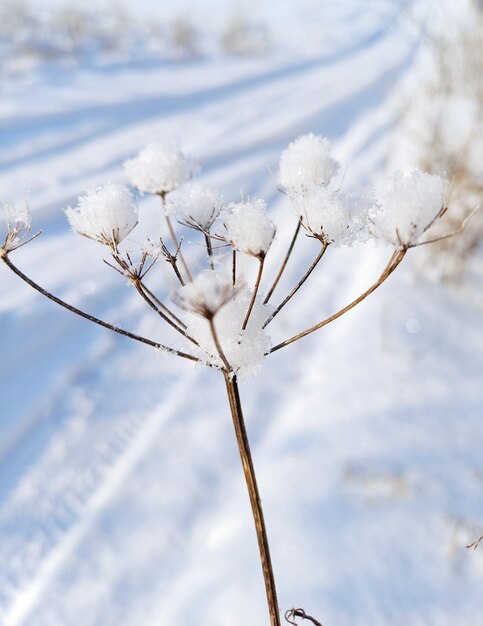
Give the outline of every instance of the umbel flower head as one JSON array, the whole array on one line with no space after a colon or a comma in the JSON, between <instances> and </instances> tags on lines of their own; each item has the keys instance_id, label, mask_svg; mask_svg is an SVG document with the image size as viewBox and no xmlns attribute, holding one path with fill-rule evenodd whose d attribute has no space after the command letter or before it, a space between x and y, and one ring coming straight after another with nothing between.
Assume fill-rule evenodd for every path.
<instances>
[{"instance_id":1,"label":"umbel flower head","mask_svg":"<svg viewBox=\"0 0 483 626\"><path fill-rule=\"evenodd\" d=\"M211 187L195 183L187 183L173 192L167 197L165 206L167 214L176 217L178 222L187 226L207 233L220 213L223 206L223 199L220 193Z\"/></svg>"},{"instance_id":2,"label":"umbel flower head","mask_svg":"<svg viewBox=\"0 0 483 626\"><path fill-rule=\"evenodd\" d=\"M232 372L247 377L256 373L261 366L264 358L271 345L270 338L262 327L272 308L262 304L260 299L256 299L246 328L241 330L252 298L252 293L240 279L235 288L232 284L232 278L228 266L215 270L206 270L199 273L192 283L180 288L175 297L175 302L188 313L184 319L189 333L197 341L197 347L193 348L196 355L205 364L219 368L225 365L217 347L210 322L216 326L216 334Z\"/></svg>"},{"instance_id":3,"label":"umbel flower head","mask_svg":"<svg viewBox=\"0 0 483 626\"><path fill-rule=\"evenodd\" d=\"M118 184L110 183L106 185L90 190L84 195L79 197L78 204L75 208L70 207L65 210L68 220L75 231L82 235L106 245L116 247L134 228L138 221L138 211L132 195L126 188Z\"/></svg>"},{"instance_id":4,"label":"umbel flower head","mask_svg":"<svg viewBox=\"0 0 483 626\"><path fill-rule=\"evenodd\" d=\"M31 231L31 216L27 203L22 209L18 209L5 201L2 201L6 222L6 234L4 242L0 249L0 255L13 251L25 243Z\"/></svg>"},{"instance_id":5,"label":"umbel flower head","mask_svg":"<svg viewBox=\"0 0 483 626\"><path fill-rule=\"evenodd\" d=\"M330 144L329 139L310 133L298 138L289 144L288 148L281 153L279 168L279 179L282 186L290 194L306 189L309 185L315 183L327 186L339 168L339 163L333 159L330 153Z\"/></svg>"},{"instance_id":6,"label":"umbel flower head","mask_svg":"<svg viewBox=\"0 0 483 626\"><path fill-rule=\"evenodd\" d=\"M367 240L369 235L367 229L368 221L374 210L375 200L373 194L367 191L351 192L331 191L326 186L312 183L302 192L294 194L291 199L305 229L326 244L343 245L352 245L355 241Z\"/></svg>"},{"instance_id":7,"label":"umbel flower head","mask_svg":"<svg viewBox=\"0 0 483 626\"><path fill-rule=\"evenodd\" d=\"M223 220L226 230L226 239L235 249L255 257L261 258L266 254L275 236L276 228L274 224L266 215L266 204L261 198L249 201L236 203L231 203L223 213Z\"/></svg>"},{"instance_id":8,"label":"umbel flower head","mask_svg":"<svg viewBox=\"0 0 483 626\"><path fill-rule=\"evenodd\" d=\"M214 317L218 312L230 299L234 297L236 290L233 286L231 277L228 271L223 268L218 270L208 269L199 273L193 282L187 284L179 289L175 297L176 303L183 309L197 314L208 319Z\"/></svg>"},{"instance_id":9,"label":"umbel flower head","mask_svg":"<svg viewBox=\"0 0 483 626\"><path fill-rule=\"evenodd\" d=\"M165 194L174 190L190 180L198 172L199 167L190 156L183 153L176 142L152 144L142 149L136 157L124 162L124 171L131 184L141 192L155 194Z\"/></svg>"},{"instance_id":10,"label":"umbel flower head","mask_svg":"<svg viewBox=\"0 0 483 626\"><path fill-rule=\"evenodd\" d=\"M372 229L375 236L388 243L400 247L416 245L421 237L442 214L446 205L445 195L448 189L448 182L438 176L429 174L416 169L406 175L398 171L383 181L376 191L376 197L381 209L376 215Z\"/></svg>"}]
</instances>

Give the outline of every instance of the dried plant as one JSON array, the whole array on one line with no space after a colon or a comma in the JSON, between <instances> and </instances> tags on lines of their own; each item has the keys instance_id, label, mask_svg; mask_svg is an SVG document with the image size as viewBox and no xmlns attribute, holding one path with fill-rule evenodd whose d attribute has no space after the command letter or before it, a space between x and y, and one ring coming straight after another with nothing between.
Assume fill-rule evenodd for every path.
<instances>
[{"instance_id":1,"label":"dried plant","mask_svg":"<svg viewBox=\"0 0 483 626\"><path fill-rule=\"evenodd\" d=\"M127 251L123 243L138 221L138 209L131 192L119 185L110 184L90 191L79 199L78 205L65 211L74 231L105 246L110 257L104 261L130 282L143 300L175 334L182 346L166 345L101 320L65 302L46 290L21 271L11 259L12 252L33 240L28 209L17 210L5 204L7 231L0 258L11 271L33 288L56 303L90 321L163 352L210 368L223 376L256 529L271 626L280 626L281 619L265 521L241 403L238 380L258 373L265 358L314 332L344 315L375 291L396 269L410 249L432 241L426 234L446 211L447 182L440 178L416 170L407 175L397 172L375 190L346 193L334 188L331 182L339 167L332 155L327 139L308 134L291 143L281 156L279 183L294 207L294 233L280 267L262 296L265 264L276 230L275 225L267 215L265 202L257 198L224 205L221 195L212 188L190 181L200 168L176 144L152 145L125 163L125 171L132 185L139 191L159 196L166 230L172 244L161 238L148 239L134 252ZM328 317L275 345L271 344L267 329L308 280L328 249L376 238L390 246L389 260L379 276L362 294ZM271 303L283 273L293 254L296 241L303 232L314 242L314 260L295 286L275 307ZM146 285L146 277L163 259L171 268L176 288L169 302L164 302ZM206 249L205 268L196 273L172 222L173 217L182 228L198 234ZM253 281L242 275L237 264L238 255L248 255L257 261L257 271ZM284 615L291 624L295 618L319 623L302 609L291 609Z\"/></svg>"}]
</instances>

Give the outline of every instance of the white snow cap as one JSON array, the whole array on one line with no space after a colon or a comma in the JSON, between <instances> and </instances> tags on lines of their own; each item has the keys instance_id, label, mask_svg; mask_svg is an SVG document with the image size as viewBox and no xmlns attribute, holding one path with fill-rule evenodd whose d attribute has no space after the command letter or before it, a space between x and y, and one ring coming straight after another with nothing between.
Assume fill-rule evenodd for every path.
<instances>
[{"instance_id":1,"label":"white snow cap","mask_svg":"<svg viewBox=\"0 0 483 626\"><path fill-rule=\"evenodd\" d=\"M140 191L153 194L169 193L188 181L198 172L199 167L191 157L182 152L177 142L173 141L168 143L152 144L142 149L136 157L124 162L124 171L131 184Z\"/></svg>"},{"instance_id":2,"label":"white snow cap","mask_svg":"<svg viewBox=\"0 0 483 626\"><path fill-rule=\"evenodd\" d=\"M226 230L226 238L235 249L257 257L265 255L269 248L275 235L276 229L275 225L266 215L266 204L261 198L249 201L237 203L231 203L223 213L223 219Z\"/></svg>"},{"instance_id":3,"label":"white snow cap","mask_svg":"<svg viewBox=\"0 0 483 626\"><path fill-rule=\"evenodd\" d=\"M304 192L292 195L292 201L304 227L327 244L342 245L351 245L357 241L367 240L368 236L367 227L369 218L374 211L375 201L374 194L368 191L352 192L330 191L326 186L318 184L310 184Z\"/></svg>"},{"instance_id":4,"label":"white snow cap","mask_svg":"<svg viewBox=\"0 0 483 626\"><path fill-rule=\"evenodd\" d=\"M216 314L235 294L231 276L227 269L224 268L216 270L208 269L199 273L193 281L180 288L175 296L175 300L180 307L186 310L208 318Z\"/></svg>"},{"instance_id":5,"label":"white snow cap","mask_svg":"<svg viewBox=\"0 0 483 626\"><path fill-rule=\"evenodd\" d=\"M279 169L279 177L280 183L289 193L302 190L312 183L327 185L339 169L339 163L333 159L330 153L330 143L327 138L309 133L298 138L289 144L288 148L281 153Z\"/></svg>"},{"instance_id":6,"label":"white snow cap","mask_svg":"<svg viewBox=\"0 0 483 626\"><path fill-rule=\"evenodd\" d=\"M213 319L218 339L224 354L234 372L244 377L255 374L261 366L266 352L270 349L271 343L269 337L262 327L271 311L271 307L264 306L258 297L255 302L246 329L241 330L253 293L242 283L235 290L231 283L231 278L228 268L220 271L207 270L199 274L193 283L181 288L178 293L178 302L182 300L188 312L185 318L189 334L198 342L199 346L194 353L206 364L221 368L224 364L218 352L205 311L209 309Z\"/></svg>"},{"instance_id":7,"label":"white snow cap","mask_svg":"<svg viewBox=\"0 0 483 626\"><path fill-rule=\"evenodd\" d=\"M107 245L117 245L133 230L138 221L138 211L132 195L126 188L118 184L110 183L104 186L89 190L85 195L78 198L78 205L74 208L70 207L64 210L72 227L80 234L94 240Z\"/></svg>"},{"instance_id":8,"label":"white snow cap","mask_svg":"<svg viewBox=\"0 0 483 626\"><path fill-rule=\"evenodd\" d=\"M27 204L20 209L16 208L15 206L4 201L2 201L3 209L5 216L7 229L6 230L6 236L3 244L0 249L5 252L9 252L18 248L29 234L31 230L31 215Z\"/></svg>"},{"instance_id":9,"label":"white snow cap","mask_svg":"<svg viewBox=\"0 0 483 626\"><path fill-rule=\"evenodd\" d=\"M166 211L168 215L173 215L180 223L207 233L222 209L223 203L222 195L216 190L211 187L195 183L187 183L169 195L166 200Z\"/></svg>"},{"instance_id":10,"label":"white snow cap","mask_svg":"<svg viewBox=\"0 0 483 626\"><path fill-rule=\"evenodd\" d=\"M445 198L448 188L448 182L440 177L423 172L416 169L407 174L397 171L380 184L376 192L376 198L382 210L375 217L373 229L374 235L391 244L398 246L403 246L415 244L437 218L445 205Z\"/></svg>"}]
</instances>

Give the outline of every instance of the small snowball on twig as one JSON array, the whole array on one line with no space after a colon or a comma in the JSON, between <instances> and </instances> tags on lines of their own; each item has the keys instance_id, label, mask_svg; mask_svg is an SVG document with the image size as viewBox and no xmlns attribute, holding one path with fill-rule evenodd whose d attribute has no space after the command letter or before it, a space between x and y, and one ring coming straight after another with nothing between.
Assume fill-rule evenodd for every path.
<instances>
[{"instance_id":1,"label":"small snowball on twig","mask_svg":"<svg viewBox=\"0 0 483 626\"><path fill-rule=\"evenodd\" d=\"M299 191L314 183L328 185L332 178L337 172L340 164L330 155L330 144L329 139L310 133L298 138L289 144L288 148L281 153L279 168L279 179L281 186L290 193L294 191Z\"/></svg>"},{"instance_id":2,"label":"small snowball on twig","mask_svg":"<svg viewBox=\"0 0 483 626\"><path fill-rule=\"evenodd\" d=\"M376 191L376 197L381 209L376 215L371 229L376 237L390 244L400 247L406 247L418 244L421 237L444 212L446 205L445 195L448 189L448 182L439 176L429 174L416 169L407 174L397 171L381 183Z\"/></svg>"},{"instance_id":3,"label":"small snowball on twig","mask_svg":"<svg viewBox=\"0 0 483 626\"><path fill-rule=\"evenodd\" d=\"M182 224L207 233L220 213L223 206L223 199L221 194L216 190L211 187L196 183L187 183L178 189L172 192L166 199L166 211L168 215L172 215Z\"/></svg>"},{"instance_id":4,"label":"small snowball on twig","mask_svg":"<svg viewBox=\"0 0 483 626\"><path fill-rule=\"evenodd\" d=\"M191 157L182 152L177 143L173 141L165 144L152 144L141 150L137 156L124 163L124 171L131 184L137 189L142 192L154 194L165 194L172 191L188 181L199 171L199 167Z\"/></svg>"},{"instance_id":5,"label":"small snowball on twig","mask_svg":"<svg viewBox=\"0 0 483 626\"><path fill-rule=\"evenodd\" d=\"M126 188L118 184L111 183L107 185L90 190L84 195L79 197L78 204L75 208L70 207L64 210L72 228L80 234L103 244L115 247L134 229L138 221L138 211L132 195Z\"/></svg>"},{"instance_id":6,"label":"small snowball on twig","mask_svg":"<svg viewBox=\"0 0 483 626\"><path fill-rule=\"evenodd\" d=\"M326 244L343 245L351 245L356 241L364 241L368 239L367 227L369 218L374 212L375 200L373 194L368 191L352 192L330 191L326 186L312 183L305 190L298 193L291 194L291 200L306 229Z\"/></svg>"},{"instance_id":7,"label":"small snowball on twig","mask_svg":"<svg viewBox=\"0 0 483 626\"><path fill-rule=\"evenodd\" d=\"M224 212L222 217L226 230L226 238L235 249L245 253L259 258L264 256L267 252L275 235L276 229L275 225L266 215L266 204L261 198L249 201L237 203L231 203Z\"/></svg>"}]
</instances>

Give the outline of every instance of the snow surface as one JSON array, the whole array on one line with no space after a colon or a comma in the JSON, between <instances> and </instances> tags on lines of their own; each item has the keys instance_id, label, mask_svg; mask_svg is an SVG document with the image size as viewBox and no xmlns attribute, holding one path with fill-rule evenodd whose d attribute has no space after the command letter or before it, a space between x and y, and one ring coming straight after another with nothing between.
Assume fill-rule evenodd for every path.
<instances>
[{"instance_id":1,"label":"snow surface","mask_svg":"<svg viewBox=\"0 0 483 626\"><path fill-rule=\"evenodd\" d=\"M89 324L42 298L2 267L0 271L0 397L0 624L7 626L236 626L268 623L253 524L220 374L169 358ZM300 605L327 626L480 626L483 622L483 551L469 552L464 547L482 531L483 519L482 401L483 332L481 299L457 296L418 277L410 257L381 289L349 316L266 359L258 378L242 384L241 391L267 520L282 610ZM44 227L43 237L11 255L23 271L64 299L122 327L168 341L171 336L119 276L102 263L102 247L71 232L60 208L71 205L88 188L124 180L122 163L149 143L175 137L204 166L200 181L220 189L226 200L263 196L278 230L266 266L268 286L296 224L288 198L277 191L276 170L281 151L299 134L312 132L330 137L336 160L350 164L343 183L348 190L371 182L384 168L398 111L397 84L410 72L419 50L421 33L403 28L404 5L393 2L368 22L363 9L342 12L346 20L328 52L308 56L257 60L215 59L173 64L161 62L92 66L72 72L47 71L26 82L6 84L0 107L0 192L19 207L27 196L33 215L33 229ZM385 266L388 251L355 246L328 251L316 273L273 322L273 340L282 340L334 311L365 289ZM320 249L319 243L303 236L272 301L278 303L304 272ZM134 247L160 224L159 198L139 197L140 226L125 240ZM149 275L149 287L164 295L166 278L161 271ZM257 260L245 259L247 269L256 272ZM193 254L203 255L193 235Z\"/></svg>"}]
</instances>

